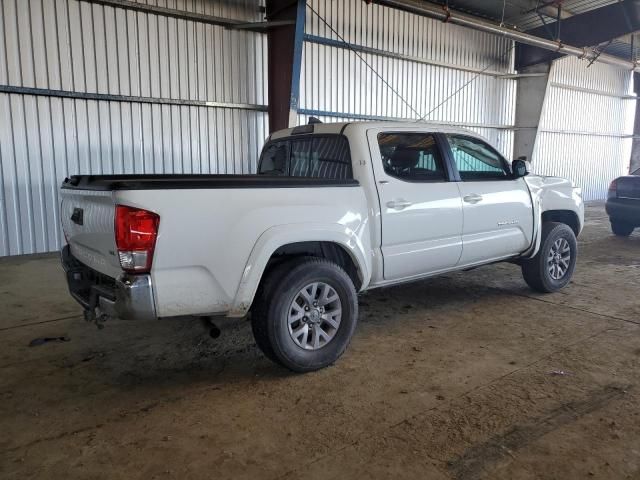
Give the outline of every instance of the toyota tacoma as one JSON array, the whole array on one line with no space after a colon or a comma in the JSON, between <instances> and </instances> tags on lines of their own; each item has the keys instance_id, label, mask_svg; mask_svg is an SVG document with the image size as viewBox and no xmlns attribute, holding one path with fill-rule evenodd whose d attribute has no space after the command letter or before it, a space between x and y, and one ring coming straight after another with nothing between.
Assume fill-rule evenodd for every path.
<instances>
[{"instance_id":1,"label":"toyota tacoma","mask_svg":"<svg viewBox=\"0 0 640 480\"><path fill-rule=\"evenodd\" d=\"M87 317L108 316L139 320L178 316L250 316L256 343L268 358L299 373L324 367L339 359L353 335L358 317L358 292L502 261L520 264L525 282L539 292L556 292L571 280L577 257L576 238L583 227L584 211L580 190L566 179L529 175L527 163L520 159L509 162L483 138L467 130L416 123L358 122L304 125L274 133L266 140L255 175L75 175L63 181L61 213L66 242L61 255L71 295L83 306Z\"/></svg>"}]
</instances>

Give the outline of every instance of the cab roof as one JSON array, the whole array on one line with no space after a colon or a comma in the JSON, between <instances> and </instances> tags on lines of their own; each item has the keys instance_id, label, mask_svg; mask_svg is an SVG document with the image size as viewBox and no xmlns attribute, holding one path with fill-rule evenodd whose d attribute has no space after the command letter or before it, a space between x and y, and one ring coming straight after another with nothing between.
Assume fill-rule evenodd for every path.
<instances>
[{"instance_id":1,"label":"cab roof","mask_svg":"<svg viewBox=\"0 0 640 480\"><path fill-rule=\"evenodd\" d=\"M480 138L484 137L472 131L454 125L425 122L385 121L355 121L351 122L317 123L304 125L277 131L270 136L268 140L273 140L299 134L338 134L343 133L348 129L350 133L356 130L365 131L373 128L388 129L413 129L417 131L422 131L436 133L454 133L463 134Z\"/></svg>"}]
</instances>

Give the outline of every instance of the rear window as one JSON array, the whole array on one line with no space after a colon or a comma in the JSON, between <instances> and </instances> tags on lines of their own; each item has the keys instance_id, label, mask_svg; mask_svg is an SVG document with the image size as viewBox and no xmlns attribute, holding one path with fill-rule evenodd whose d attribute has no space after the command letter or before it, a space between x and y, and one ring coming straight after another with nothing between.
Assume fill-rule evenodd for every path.
<instances>
[{"instance_id":1,"label":"rear window","mask_svg":"<svg viewBox=\"0 0 640 480\"><path fill-rule=\"evenodd\" d=\"M258 174L266 175L334 179L352 179L352 172L348 141L344 136L335 135L327 136L314 135L301 138L288 138L271 142L264 147L259 163Z\"/></svg>"}]
</instances>

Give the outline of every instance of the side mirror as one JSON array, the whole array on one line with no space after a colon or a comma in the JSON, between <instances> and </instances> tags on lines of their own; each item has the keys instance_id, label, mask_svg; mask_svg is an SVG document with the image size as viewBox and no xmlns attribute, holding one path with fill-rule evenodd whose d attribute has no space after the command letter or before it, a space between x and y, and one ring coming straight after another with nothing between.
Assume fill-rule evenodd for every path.
<instances>
[{"instance_id":1,"label":"side mirror","mask_svg":"<svg viewBox=\"0 0 640 480\"><path fill-rule=\"evenodd\" d=\"M529 174L528 166L526 160L522 159L523 158L518 158L512 162L512 171L515 178L520 178L525 176Z\"/></svg>"}]
</instances>

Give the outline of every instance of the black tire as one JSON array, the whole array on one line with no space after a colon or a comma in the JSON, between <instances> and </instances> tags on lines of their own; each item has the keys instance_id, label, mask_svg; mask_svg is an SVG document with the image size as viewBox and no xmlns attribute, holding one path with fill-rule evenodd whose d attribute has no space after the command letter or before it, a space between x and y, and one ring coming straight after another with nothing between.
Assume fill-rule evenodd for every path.
<instances>
[{"instance_id":1,"label":"black tire","mask_svg":"<svg viewBox=\"0 0 640 480\"><path fill-rule=\"evenodd\" d=\"M634 226L624 222L619 221L611 220L611 228L613 233L617 236L627 237L631 235L634 230Z\"/></svg>"},{"instance_id":2,"label":"black tire","mask_svg":"<svg viewBox=\"0 0 640 480\"><path fill-rule=\"evenodd\" d=\"M578 251L576 238L572 229L567 224L552 222L545 222L542 226L540 250L535 256L522 262L522 273L525 281L532 289L544 293L551 293L559 290L567 285L571 279L574 271ZM558 279L554 279L549 269L549 256L554 245L560 239L564 239L568 243L570 250L570 257L564 274Z\"/></svg>"},{"instance_id":3,"label":"black tire","mask_svg":"<svg viewBox=\"0 0 640 480\"><path fill-rule=\"evenodd\" d=\"M284 275L297 265L307 260L306 257L298 257L281 263L275 266L269 271L265 273L265 276L259 287L255 297L255 303L251 312L251 320L252 332L257 345L266 357L275 363L281 364L274 352L268 338L267 327L267 323L259 319L265 318L268 313L269 304L268 299L273 298L273 291L276 286L279 285Z\"/></svg>"},{"instance_id":4,"label":"black tire","mask_svg":"<svg viewBox=\"0 0 640 480\"><path fill-rule=\"evenodd\" d=\"M257 344L267 357L292 371L302 373L321 369L334 363L345 351L356 328L358 312L357 295L352 280L342 268L327 260L314 257L302 257L283 263L270 272L260 289L260 295L252 312L252 329ZM296 344L289 332L288 322L289 308L301 289L314 282L323 282L330 286L339 297L342 311L339 325L332 339L318 349L307 350Z\"/></svg>"}]
</instances>

